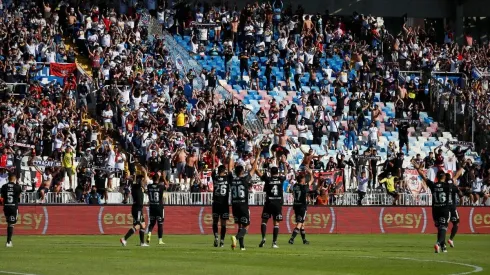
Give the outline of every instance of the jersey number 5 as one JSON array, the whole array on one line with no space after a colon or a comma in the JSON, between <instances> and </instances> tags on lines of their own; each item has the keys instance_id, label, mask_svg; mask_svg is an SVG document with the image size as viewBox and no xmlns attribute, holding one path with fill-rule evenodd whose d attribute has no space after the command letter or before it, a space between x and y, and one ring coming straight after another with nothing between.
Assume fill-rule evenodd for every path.
<instances>
[{"instance_id":1,"label":"jersey number 5","mask_svg":"<svg viewBox=\"0 0 490 275\"><path fill-rule=\"evenodd\" d=\"M14 196L13 192L7 192L7 203L10 204L14 203Z\"/></svg>"}]
</instances>

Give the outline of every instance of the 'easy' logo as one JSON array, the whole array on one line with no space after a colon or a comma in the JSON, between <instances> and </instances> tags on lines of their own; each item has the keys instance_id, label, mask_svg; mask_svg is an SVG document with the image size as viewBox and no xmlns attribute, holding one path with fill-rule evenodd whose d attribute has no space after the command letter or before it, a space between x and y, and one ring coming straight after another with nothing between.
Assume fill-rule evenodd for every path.
<instances>
[{"instance_id":1,"label":"'easy' logo","mask_svg":"<svg viewBox=\"0 0 490 275\"><path fill-rule=\"evenodd\" d=\"M380 212L379 221L380 225L381 233L424 233L425 231L427 220L425 208L382 208Z\"/></svg>"},{"instance_id":2,"label":"'easy' logo","mask_svg":"<svg viewBox=\"0 0 490 275\"><path fill-rule=\"evenodd\" d=\"M482 233L486 234L490 233L490 212L488 208L484 207L474 207L470 209L469 220L470 229L472 233Z\"/></svg>"},{"instance_id":3,"label":"'easy' logo","mask_svg":"<svg viewBox=\"0 0 490 275\"><path fill-rule=\"evenodd\" d=\"M19 234L30 234L34 235L39 234L46 234L48 227L48 213L46 207L22 207L19 212L15 229L20 231ZM5 215L2 213L0 213L0 230L7 228L7 221Z\"/></svg>"}]
</instances>

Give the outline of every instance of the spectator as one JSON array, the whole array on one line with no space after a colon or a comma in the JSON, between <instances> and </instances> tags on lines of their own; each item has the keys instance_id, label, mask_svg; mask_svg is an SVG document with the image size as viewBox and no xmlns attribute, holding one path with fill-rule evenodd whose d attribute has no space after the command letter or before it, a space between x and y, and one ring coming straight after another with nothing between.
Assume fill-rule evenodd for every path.
<instances>
[{"instance_id":1,"label":"spectator","mask_svg":"<svg viewBox=\"0 0 490 275\"><path fill-rule=\"evenodd\" d=\"M87 195L86 200L87 204L93 205L97 205L101 204L101 195L98 193L97 188L96 186L92 186L91 190Z\"/></svg>"}]
</instances>

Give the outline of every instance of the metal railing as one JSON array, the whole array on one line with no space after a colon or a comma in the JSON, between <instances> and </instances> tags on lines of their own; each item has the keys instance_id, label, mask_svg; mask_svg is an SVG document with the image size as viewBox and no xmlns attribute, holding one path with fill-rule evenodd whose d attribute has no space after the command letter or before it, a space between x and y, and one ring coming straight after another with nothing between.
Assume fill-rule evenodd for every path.
<instances>
[{"instance_id":1,"label":"metal railing","mask_svg":"<svg viewBox=\"0 0 490 275\"><path fill-rule=\"evenodd\" d=\"M165 192L163 201L165 205L212 205L212 199L213 193L209 192L201 193L179 192ZM40 195L36 192L24 192L21 197L21 204L34 204L38 203L55 204L64 204L77 203L74 194L69 192L53 193L46 193L44 201L40 201ZM427 206L431 205L431 194L421 194L415 195L401 192L400 196L399 205L406 206ZM345 193L327 195L328 199L328 205L347 206L356 206L358 203L358 193L347 192ZM361 203L364 205L393 205L393 198L386 193L378 192L368 192ZM263 192L249 193L249 205L263 205L267 195ZM124 198L122 193L113 192L108 194L108 198L107 203L112 204L122 204ZM293 194L286 193L284 196L284 205L293 205ZM131 204L132 201L130 197L127 203ZM145 196L145 203L147 203L147 199ZM104 204L107 201L101 200Z\"/></svg>"}]
</instances>

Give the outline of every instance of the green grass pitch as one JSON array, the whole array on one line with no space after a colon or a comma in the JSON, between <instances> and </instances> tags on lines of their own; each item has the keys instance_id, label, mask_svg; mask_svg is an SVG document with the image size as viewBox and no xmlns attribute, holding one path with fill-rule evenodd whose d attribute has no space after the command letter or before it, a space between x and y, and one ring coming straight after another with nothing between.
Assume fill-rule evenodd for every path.
<instances>
[{"instance_id":1,"label":"green grass pitch","mask_svg":"<svg viewBox=\"0 0 490 275\"><path fill-rule=\"evenodd\" d=\"M443 275L490 274L490 235L458 235L455 241L455 248L448 248L448 253L435 254L432 247L435 241L435 235L307 235L310 245L303 245L299 235L294 246L287 243L289 235L279 235L279 249L272 249L270 245L272 236L268 235L266 247L258 248L260 235L247 235L245 239L246 251L231 250L228 235L224 248L214 248L212 244L213 236L164 236L165 245L159 246L154 232L150 248L137 246L138 236L133 236L128 242L128 247L122 247L119 242L120 236L14 236L14 248L0 247L0 274L28 275L79 275L106 274L123 275L178 274L251 274L283 275L290 274L355 275L409 274L420 275Z\"/></svg>"}]
</instances>

